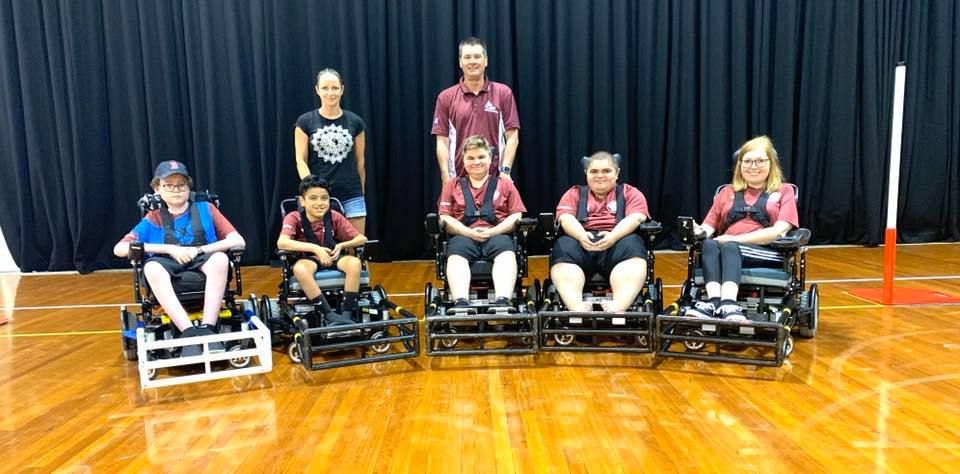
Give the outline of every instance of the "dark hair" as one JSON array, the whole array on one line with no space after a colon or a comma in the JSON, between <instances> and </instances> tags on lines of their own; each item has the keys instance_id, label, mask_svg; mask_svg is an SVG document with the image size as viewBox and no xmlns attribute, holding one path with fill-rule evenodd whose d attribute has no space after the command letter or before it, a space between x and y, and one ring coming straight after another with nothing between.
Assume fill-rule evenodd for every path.
<instances>
[{"instance_id":1,"label":"dark hair","mask_svg":"<svg viewBox=\"0 0 960 474\"><path fill-rule=\"evenodd\" d=\"M325 189L329 194L329 184L326 180L315 175L310 174L304 177L301 181L299 187L299 191L300 195L306 194L310 189L318 187Z\"/></svg>"},{"instance_id":2,"label":"dark hair","mask_svg":"<svg viewBox=\"0 0 960 474\"><path fill-rule=\"evenodd\" d=\"M469 46L478 45L483 48L483 52L485 57L487 56L487 52L485 44L482 40L474 36L470 36L465 38L459 43L458 50L458 57L462 56L462 48L465 46Z\"/></svg>"},{"instance_id":3,"label":"dark hair","mask_svg":"<svg viewBox=\"0 0 960 474\"><path fill-rule=\"evenodd\" d=\"M319 84L321 76L325 74L331 74L337 77L341 87L342 87L344 83L342 77L340 73L334 69L330 68L324 68L318 72L316 79L316 83Z\"/></svg>"}]
</instances>

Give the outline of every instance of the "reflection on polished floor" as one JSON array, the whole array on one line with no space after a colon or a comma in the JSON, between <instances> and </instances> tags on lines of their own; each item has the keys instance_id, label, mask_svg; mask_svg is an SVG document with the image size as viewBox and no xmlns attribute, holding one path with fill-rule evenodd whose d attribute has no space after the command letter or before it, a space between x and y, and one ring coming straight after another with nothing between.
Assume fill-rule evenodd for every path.
<instances>
[{"instance_id":1,"label":"reflection on polished floor","mask_svg":"<svg viewBox=\"0 0 960 474\"><path fill-rule=\"evenodd\" d=\"M821 324L816 340L798 340L794 353L780 369L676 360L653 361L652 355L543 353L535 355L413 359L312 372L290 362L280 350L274 352L274 369L270 374L160 389L140 391L135 364L125 361L119 351L118 305L133 301L129 272L102 272L90 275L0 276L0 316L13 320L0 329L0 471L77 472L152 471L469 472L670 472L715 471L803 472L888 471L915 472L950 471L960 464L960 305L883 307L848 295L851 289L880 285L882 248L812 248L808 255L808 279L820 282ZM898 247L898 284L960 293L960 243ZM399 302L421 316L423 283L434 276L429 261L374 265L372 275ZM244 268L245 292L260 294L276 292L277 268ZM668 286L680 283L686 254L659 253L656 271ZM544 278L546 259L533 258L529 274ZM667 289L668 300L677 296L677 287Z\"/></svg>"}]
</instances>

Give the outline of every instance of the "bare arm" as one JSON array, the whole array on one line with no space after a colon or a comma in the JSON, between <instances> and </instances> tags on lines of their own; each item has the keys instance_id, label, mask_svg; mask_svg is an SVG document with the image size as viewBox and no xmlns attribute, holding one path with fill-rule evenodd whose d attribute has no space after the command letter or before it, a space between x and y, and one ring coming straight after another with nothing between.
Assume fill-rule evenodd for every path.
<instances>
[{"instance_id":1,"label":"bare arm","mask_svg":"<svg viewBox=\"0 0 960 474\"><path fill-rule=\"evenodd\" d=\"M477 239L477 231L465 225L460 221L449 215L439 215L440 219L445 225L445 229L448 234L455 235L462 235L475 240Z\"/></svg>"},{"instance_id":2,"label":"bare arm","mask_svg":"<svg viewBox=\"0 0 960 474\"><path fill-rule=\"evenodd\" d=\"M605 235L606 239L610 240L611 244L615 243L625 236L634 232L640 224L647 220L647 217L643 214L638 212L629 215L624 218L610 231Z\"/></svg>"},{"instance_id":3,"label":"bare arm","mask_svg":"<svg viewBox=\"0 0 960 474\"><path fill-rule=\"evenodd\" d=\"M184 246L168 244L158 244L148 243L144 244L144 253L155 254L169 255L179 262L184 263L191 261L199 255L199 250L203 250L204 253L211 254L217 252L224 252L232 248L245 248L245 241L239 233L235 231L227 235L224 239L211 243L196 247L192 246ZM114 254L121 258L129 256L129 242L120 242L114 246Z\"/></svg>"},{"instance_id":4,"label":"bare arm","mask_svg":"<svg viewBox=\"0 0 960 474\"><path fill-rule=\"evenodd\" d=\"M506 142L504 145L503 151L500 162L501 166L505 166L512 167L515 160L515 157L519 142L519 129L510 129L505 131Z\"/></svg>"},{"instance_id":5,"label":"bare arm","mask_svg":"<svg viewBox=\"0 0 960 474\"><path fill-rule=\"evenodd\" d=\"M449 145L450 141L448 136L436 135L436 153L441 179L441 185L445 184L450 179L449 174Z\"/></svg>"},{"instance_id":6,"label":"bare arm","mask_svg":"<svg viewBox=\"0 0 960 474\"><path fill-rule=\"evenodd\" d=\"M354 149L357 167L357 171L359 176L361 187L361 192L365 195L365 183L366 179L365 168L365 132L362 132L354 138Z\"/></svg>"},{"instance_id":7,"label":"bare arm","mask_svg":"<svg viewBox=\"0 0 960 474\"><path fill-rule=\"evenodd\" d=\"M716 240L723 241L729 241L761 245L765 245L784 235L792 229L793 225L785 221L778 221L771 226L766 228L760 229L744 234L732 236L728 235L717 236Z\"/></svg>"},{"instance_id":8,"label":"bare arm","mask_svg":"<svg viewBox=\"0 0 960 474\"><path fill-rule=\"evenodd\" d=\"M295 157L298 174L301 179L310 174L308 158L308 136L299 127L295 127L294 135L295 149Z\"/></svg>"},{"instance_id":9,"label":"bare arm","mask_svg":"<svg viewBox=\"0 0 960 474\"><path fill-rule=\"evenodd\" d=\"M518 212L508 216L495 226L491 228L485 228L482 232L486 234L489 238L496 235L511 233L515 229L517 221L522 217L522 213Z\"/></svg>"},{"instance_id":10,"label":"bare arm","mask_svg":"<svg viewBox=\"0 0 960 474\"><path fill-rule=\"evenodd\" d=\"M291 238L285 234L281 234L277 241L277 247L278 249L290 252L299 252L317 255L322 253L328 255L331 250L321 246L312 243L299 241Z\"/></svg>"}]
</instances>

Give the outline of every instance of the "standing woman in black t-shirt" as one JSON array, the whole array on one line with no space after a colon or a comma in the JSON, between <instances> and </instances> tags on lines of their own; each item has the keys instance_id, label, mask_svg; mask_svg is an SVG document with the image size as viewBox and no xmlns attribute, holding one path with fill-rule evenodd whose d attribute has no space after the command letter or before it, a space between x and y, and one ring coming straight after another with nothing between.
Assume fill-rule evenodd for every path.
<instances>
[{"instance_id":1,"label":"standing woman in black t-shirt","mask_svg":"<svg viewBox=\"0 0 960 474\"><path fill-rule=\"evenodd\" d=\"M297 120L294 135L297 170L300 178L313 174L330 182L330 195L340 200L345 212L345 216L361 234L365 232L366 207L364 198L365 192L365 124L359 116L348 110L342 109L340 103L345 90L341 75L333 69L325 68L317 74L316 93L320 97L321 107L302 114Z\"/></svg>"}]
</instances>

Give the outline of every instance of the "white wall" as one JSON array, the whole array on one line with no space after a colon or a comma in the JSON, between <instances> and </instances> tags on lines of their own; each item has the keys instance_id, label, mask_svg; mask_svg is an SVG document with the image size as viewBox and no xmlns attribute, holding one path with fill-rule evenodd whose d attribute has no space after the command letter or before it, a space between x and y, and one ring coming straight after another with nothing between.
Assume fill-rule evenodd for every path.
<instances>
[{"instance_id":1,"label":"white wall","mask_svg":"<svg viewBox=\"0 0 960 474\"><path fill-rule=\"evenodd\" d=\"M3 235L2 229L0 229L0 273L7 272L19 272L20 270L14 261L8 248Z\"/></svg>"}]
</instances>

